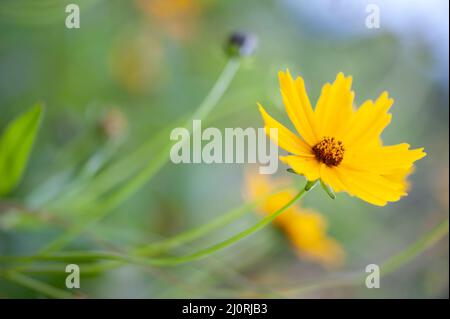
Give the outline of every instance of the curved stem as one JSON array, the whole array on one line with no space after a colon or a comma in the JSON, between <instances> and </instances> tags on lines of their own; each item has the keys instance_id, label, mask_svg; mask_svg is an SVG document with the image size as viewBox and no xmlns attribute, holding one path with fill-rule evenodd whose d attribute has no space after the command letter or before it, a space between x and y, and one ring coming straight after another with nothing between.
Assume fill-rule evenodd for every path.
<instances>
[{"instance_id":1,"label":"curved stem","mask_svg":"<svg viewBox=\"0 0 450 319\"><path fill-rule=\"evenodd\" d=\"M270 223L298 200L307 192L307 187L305 187L287 203L275 212L260 221L254 225L235 235L219 243L189 255L178 257L156 258L152 259L134 256L119 254L113 254L106 252L73 253L53 255L42 255L17 257L9 256L0 256L0 260L8 262L15 262L20 261L25 262L29 262L37 260L43 260L58 261L70 259L72 261L86 261L102 259L119 261L145 265L166 266L176 265L200 259L220 250L228 247L242 239L254 233Z\"/></svg>"},{"instance_id":2,"label":"curved stem","mask_svg":"<svg viewBox=\"0 0 450 319\"><path fill-rule=\"evenodd\" d=\"M139 160L148 157L151 151L159 147L164 140L165 142L173 127L184 126L188 127L193 119L204 119L212 110L221 98L230 84L239 67L240 63L237 59L229 60L215 84L199 106L188 118L183 120L177 119L158 132L151 138L147 140L135 150L107 168L102 172L88 185L80 185L69 190L63 195L52 203L52 206L61 208L75 204L77 209L82 209L87 207L101 194L106 194L113 186L117 185L125 180L140 169L142 165L135 165Z\"/></svg>"},{"instance_id":3,"label":"curved stem","mask_svg":"<svg viewBox=\"0 0 450 319\"><path fill-rule=\"evenodd\" d=\"M84 218L61 236L42 249L39 253L50 253L58 250L62 248L72 240L87 227L98 220L106 216L109 212L127 199L145 184L167 161L169 157L170 149L173 143L169 143L155 156L154 160L147 165L136 175L129 180L115 192L106 198L100 203L94 205L94 209L88 212ZM206 97L194 113L188 123L195 119L202 119L209 114L225 92L234 76L239 68L240 62L238 59L230 59L213 87Z\"/></svg>"},{"instance_id":4,"label":"curved stem","mask_svg":"<svg viewBox=\"0 0 450 319\"><path fill-rule=\"evenodd\" d=\"M185 231L173 237L155 243L151 243L134 249L134 254L141 256L146 256L161 252L183 245L208 234L215 230L228 225L253 209L259 204L268 198L289 187L285 186L265 195L261 196L255 200L244 204L227 212L212 220L193 229Z\"/></svg>"},{"instance_id":5,"label":"curved stem","mask_svg":"<svg viewBox=\"0 0 450 319\"><path fill-rule=\"evenodd\" d=\"M401 252L385 261L380 267L381 269L381 273L383 276L391 273L395 271L404 265L408 263L422 253L427 249L435 244L444 237L448 233L449 229L449 218L443 221L437 226Z\"/></svg>"},{"instance_id":6,"label":"curved stem","mask_svg":"<svg viewBox=\"0 0 450 319\"><path fill-rule=\"evenodd\" d=\"M239 233L224 241L205 249L199 251L193 254L185 256L180 257L176 257L162 258L157 260L160 264L169 265L174 265L183 263L188 262L199 259L229 246L250 235L254 233L265 226L270 223L288 208L298 200L299 200L306 191L305 187L295 196L287 203L281 208L272 214L266 217L256 224Z\"/></svg>"},{"instance_id":7,"label":"curved stem","mask_svg":"<svg viewBox=\"0 0 450 319\"><path fill-rule=\"evenodd\" d=\"M16 272L8 272L1 275L8 280L15 283L41 293L46 296L53 298L62 299L67 299L76 297L76 296L63 290L59 289L37 280Z\"/></svg>"},{"instance_id":8,"label":"curved stem","mask_svg":"<svg viewBox=\"0 0 450 319\"><path fill-rule=\"evenodd\" d=\"M227 213L222 215L208 223L202 225L196 228L181 233L175 236L165 240L140 247L134 250L135 254L142 256L155 254L181 245L190 242L232 222L249 211L256 206L257 202L250 202Z\"/></svg>"},{"instance_id":9,"label":"curved stem","mask_svg":"<svg viewBox=\"0 0 450 319\"><path fill-rule=\"evenodd\" d=\"M218 102L221 98L229 86L240 66L240 60L236 58L231 58L226 65L218 79L208 94L197 109L193 114L191 118L188 122L190 122L194 119L201 119L205 118Z\"/></svg>"}]
</instances>

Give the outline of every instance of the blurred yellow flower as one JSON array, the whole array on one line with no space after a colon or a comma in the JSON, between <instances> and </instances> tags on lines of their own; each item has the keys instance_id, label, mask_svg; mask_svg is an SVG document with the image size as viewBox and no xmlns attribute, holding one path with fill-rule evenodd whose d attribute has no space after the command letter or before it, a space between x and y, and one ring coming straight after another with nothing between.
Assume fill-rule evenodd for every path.
<instances>
[{"instance_id":1,"label":"blurred yellow flower","mask_svg":"<svg viewBox=\"0 0 450 319\"><path fill-rule=\"evenodd\" d=\"M266 133L270 135L270 128L278 128L278 139L271 137L279 146L293 155L281 156L280 160L292 167L295 172L303 175L310 181L318 179L338 192L343 191L375 205L382 206L395 201L406 195L407 187L406 177L410 172L415 161L425 156L423 148L410 150L409 145L405 143L389 146L384 146L380 138L381 133L391 120L391 114L387 113L393 102L384 91L376 101L366 100L356 111L353 106L354 94L351 90L352 78L339 73L332 84L328 83L324 85L316 106L313 110L306 91L303 79L299 77L294 80L288 71L279 73L281 92L286 111L295 128L300 136L296 135L271 117L259 103L259 108L265 123Z\"/></svg>"},{"instance_id":2,"label":"blurred yellow flower","mask_svg":"<svg viewBox=\"0 0 450 319\"><path fill-rule=\"evenodd\" d=\"M333 267L340 266L343 262L345 253L337 241L327 236L327 223L324 217L315 211L297 206L291 206L275 219L274 222L286 235L295 248L297 254L301 257L320 264L326 267ZM249 197L254 200L270 193L278 186L283 184L281 180L271 181L264 175L252 174L247 174L246 179L246 192ZM291 189L286 189L268 197L259 208L259 212L265 215L269 215L282 207L293 198L295 194L295 190Z\"/></svg>"},{"instance_id":3,"label":"blurred yellow flower","mask_svg":"<svg viewBox=\"0 0 450 319\"><path fill-rule=\"evenodd\" d=\"M196 21L201 11L201 6L199 2L195 0L136 0L136 5L144 11L151 19L156 21L169 35L179 40L184 40L188 38L194 30L196 25Z\"/></svg>"},{"instance_id":4,"label":"blurred yellow flower","mask_svg":"<svg viewBox=\"0 0 450 319\"><path fill-rule=\"evenodd\" d=\"M152 34L151 30L147 28L143 28L136 30L125 30L116 38L111 49L110 55L109 64L113 78L129 93L135 95L145 94L151 91L156 91L163 82L162 67L164 64L164 52L161 44Z\"/></svg>"}]
</instances>

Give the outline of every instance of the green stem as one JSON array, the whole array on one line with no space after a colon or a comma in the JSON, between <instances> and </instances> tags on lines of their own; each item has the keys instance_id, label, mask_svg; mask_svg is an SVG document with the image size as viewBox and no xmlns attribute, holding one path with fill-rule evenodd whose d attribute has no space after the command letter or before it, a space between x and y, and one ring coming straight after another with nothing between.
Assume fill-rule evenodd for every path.
<instances>
[{"instance_id":1,"label":"green stem","mask_svg":"<svg viewBox=\"0 0 450 319\"><path fill-rule=\"evenodd\" d=\"M73 186L61 196L50 204L50 208L57 210L67 210L67 207L70 207L72 211L78 211L90 206L97 200L107 193L116 186L125 181L144 167L147 162L144 160L154 156L154 149L159 149L161 144L166 141L169 134L172 128L182 125L185 121L177 120L161 130L149 138L136 149L126 155L116 162L109 165L87 184L82 184Z\"/></svg>"},{"instance_id":2,"label":"green stem","mask_svg":"<svg viewBox=\"0 0 450 319\"><path fill-rule=\"evenodd\" d=\"M392 273L413 260L448 234L449 228L449 219L447 218L436 226L435 228L421 237L415 242L397 254L389 258L380 265L380 276L385 276ZM355 272L357 273L344 274L336 278L329 278L298 288L288 289L284 289L283 292L279 291L279 293L282 293L286 296L290 297L294 296L297 297L303 294L313 292L318 290L340 286L347 286L362 285L368 273Z\"/></svg>"},{"instance_id":3,"label":"green stem","mask_svg":"<svg viewBox=\"0 0 450 319\"><path fill-rule=\"evenodd\" d=\"M234 236L224 241L205 249L199 251L193 254L181 257L177 257L161 258L158 262L165 265L173 265L180 264L188 262L202 258L213 253L217 251L225 248L254 233L273 221L276 218L288 208L298 200L299 200L306 191L304 187L296 196L294 196L291 200L278 210L270 215L266 217L256 224L250 227Z\"/></svg>"},{"instance_id":4,"label":"green stem","mask_svg":"<svg viewBox=\"0 0 450 319\"><path fill-rule=\"evenodd\" d=\"M127 199L145 184L167 161L172 143L170 143L162 149L150 163L146 166L135 176L128 181L114 193L106 198L101 203L94 205L94 209L88 212L84 218L61 236L42 249L39 253L50 253L58 250L62 248L81 233L85 228L106 216L112 210ZM202 119L209 114L225 92L234 76L239 68L240 62L238 59L230 59L224 69L217 81L209 93L194 113L188 123L195 119Z\"/></svg>"},{"instance_id":5,"label":"green stem","mask_svg":"<svg viewBox=\"0 0 450 319\"><path fill-rule=\"evenodd\" d=\"M307 191L305 187L287 203L275 212L260 221L254 225L224 241L189 255L178 257L156 258L144 258L137 256L132 256L120 254L114 254L106 252L76 252L54 255L47 255L25 256L20 257L16 256L0 256L0 261L13 262L29 262L39 260L62 261L70 259L73 262L82 261L82 262L101 259L112 260L145 265L160 266L168 266L181 264L200 259L218 251L228 247L246 237L254 233L270 223L288 208L303 196Z\"/></svg>"},{"instance_id":6,"label":"green stem","mask_svg":"<svg viewBox=\"0 0 450 319\"><path fill-rule=\"evenodd\" d=\"M190 122L194 119L202 119L206 117L211 111L222 97L226 91L238 70L240 66L240 60L233 58L228 61L219 78L214 85L209 93L205 98L201 104L193 114L191 118L188 122Z\"/></svg>"},{"instance_id":7,"label":"green stem","mask_svg":"<svg viewBox=\"0 0 450 319\"><path fill-rule=\"evenodd\" d=\"M101 194L106 194L114 185L118 185L140 169L142 169L141 165L137 165L136 162L141 162L143 158L147 158L152 155L152 150L157 149L160 145L162 141L166 141L168 136L173 128L181 125L186 127L190 125L193 119L204 119L211 111L222 97L231 82L239 67L240 63L238 59L229 60L215 84L199 106L186 120L177 120L173 122L165 128L161 130L135 150L116 163L112 165L99 174L89 185L81 185L72 189L51 205L57 208L66 207L73 202L78 210L88 206L91 203Z\"/></svg>"},{"instance_id":8,"label":"green stem","mask_svg":"<svg viewBox=\"0 0 450 319\"><path fill-rule=\"evenodd\" d=\"M193 229L185 231L174 237L154 243L148 244L134 249L132 254L136 256L151 256L189 243L196 239L206 235L217 229L225 226L231 223L250 211L259 204L268 198L290 187L291 186L287 185L276 189L272 192L259 197L252 202L246 203L223 214L207 223ZM97 264L83 266L83 273L97 273L116 268L122 265L123 262L110 260L105 262ZM29 269L23 266L14 268L11 270L41 273L48 273L61 272L61 267L34 267ZM0 256L0 261L6 262L19 261L14 257ZM32 257L21 257L21 262L28 263L34 262Z\"/></svg>"},{"instance_id":9,"label":"green stem","mask_svg":"<svg viewBox=\"0 0 450 319\"><path fill-rule=\"evenodd\" d=\"M4 278L10 281L33 290L41 293L46 296L53 298L62 299L67 299L75 297L74 295L63 290L59 289L47 284L37 280L16 272L7 272L2 274Z\"/></svg>"},{"instance_id":10,"label":"green stem","mask_svg":"<svg viewBox=\"0 0 450 319\"><path fill-rule=\"evenodd\" d=\"M156 243L152 243L138 248L133 251L138 255L144 256L147 255L152 255L156 253L159 253L192 241L205 235L230 223L251 210L256 206L257 202L250 202L228 212L211 221L191 230L183 232L171 238Z\"/></svg>"},{"instance_id":11,"label":"green stem","mask_svg":"<svg viewBox=\"0 0 450 319\"><path fill-rule=\"evenodd\" d=\"M395 271L404 265L408 263L414 259L422 253L427 249L435 244L447 234L449 230L449 218L443 221L431 231L420 238L414 243L396 255L390 258L386 261L380 266L382 275L387 275Z\"/></svg>"},{"instance_id":12,"label":"green stem","mask_svg":"<svg viewBox=\"0 0 450 319\"><path fill-rule=\"evenodd\" d=\"M228 225L253 209L259 204L288 187L286 186L262 196L253 201L246 203L223 214L207 223L193 229L181 233L168 239L158 242L145 245L134 250L135 255L145 256L152 255L163 252L190 242L208 234L215 230Z\"/></svg>"}]
</instances>

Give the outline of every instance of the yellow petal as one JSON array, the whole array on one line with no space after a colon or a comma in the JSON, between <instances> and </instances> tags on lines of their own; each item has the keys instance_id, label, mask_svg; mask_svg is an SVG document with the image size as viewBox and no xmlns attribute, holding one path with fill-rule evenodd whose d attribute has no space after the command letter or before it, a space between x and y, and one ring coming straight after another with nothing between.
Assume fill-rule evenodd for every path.
<instances>
[{"instance_id":1,"label":"yellow petal","mask_svg":"<svg viewBox=\"0 0 450 319\"><path fill-rule=\"evenodd\" d=\"M325 238L312 245L311 245L305 249L301 250L298 252L300 256L313 261L317 262L321 264L327 268L334 268L338 267L342 265L344 261L345 255L344 251L341 246L336 240L329 238Z\"/></svg>"},{"instance_id":2,"label":"yellow petal","mask_svg":"<svg viewBox=\"0 0 450 319\"><path fill-rule=\"evenodd\" d=\"M314 146L318 141L318 137L316 131L316 127L313 110L309 99L306 90L303 79L299 76L294 82L288 70L286 73L282 72L279 72L279 77L281 93L287 114L298 132L310 146Z\"/></svg>"},{"instance_id":3,"label":"yellow petal","mask_svg":"<svg viewBox=\"0 0 450 319\"><path fill-rule=\"evenodd\" d=\"M308 179L306 180L312 181L318 179L320 175L320 163L313 156L313 158L297 156L280 156L280 160L288 165L293 168L296 173L303 175Z\"/></svg>"},{"instance_id":4,"label":"yellow petal","mask_svg":"<svg viewBox=\"0 0 450 319\"><path fill-rule=\"evenodd\" d=\"M385 206L389 202L398 201L401 197L406 195L403 184L388 179L384 177L373 173L354 170L339 166L334 171L339 179L345 187L345 191L352 195L357 197L372 204L380 206Z\"/></svg>"},{"instance_id":5,"label":"yellow petal","mask_svg":"<svg viewBox=\"0 0 450 319\"><path fill-rule=\"evenodd\" d=\"M414 162L426 156L426 152L423 152L423 148L417 149L409 149L409 145L405 143L389 146L380 146L363 149L350 150L346 151L343 162L340 165L354 169L366 171L383 175L390 175L398 173L400 171L410 170Z\"/></svg>"},{"instance_id":6,"label":"yellow petal","mask_svg":"<svg viewBox=\"0 0 450 319\"><path fill-rule=\"evenodd\" d=\"M383 175L383 176L388 179L396 182L402 185L402 190L405 192L409 191L409 190L411 186L408 180L408 176L412 174L415 170L414 166L411 167L407 169L397 171L392 173L393 174Z\"/></svg>"},{"instance_id":7,"label":"yellow petal","mask_svg":"<svg viewBox=\"0 0 450 319\"><path fill-rule=\"evenodd\" d=\"M323 86L322 92L316 105L315 114L316 122L318 126L319 138L326 136L332 136L340 140L342 139L342 136L347 130L354 113L353 108L354 92L351 91L352 77L346 77L340 72L337 76L335 81L331 85L328 83Z\"/></svg>"},{"instance_id":8,"label":"yellow petal","mask_svg":"<svg viewBox=\"0 0 450 319\"><path fill-rule=\"evenodd\" d=\"M350 147L357 148L355 147L363 148L368 146L379 140L380 135L384 129L391 121L391 114L387 113L394 102L392 98L389 98L387 92L383 92L378 99L374 102L370 100L364 102L356 112L350 124L346 133L343 137L343 141L347 148L352 148Z\"/></svg>"},{"instance_id":9,"label":"yellow petal","mask_svg":"<svg viewBox=\"0 0 450 319\"><path fill-rule=\"evenodd\" d=\"M338 192L345 191L345 186L340 180L338 176L336 171L338 167L330 167L324 164L321 164L320 171L320 177L321 179L325 184L330 186L333 190L333 191Z\"/></svg>"},{"instance_id":10,"label":"yellow petal","mask_svg":"<svg viewBox=\"0 0 450 319\"><path fill-rule=\"evenodd\" d=\"M258 102L259 110L265 123L265 129L266 133L272 140L275 143L280 147L290 153L297 155L307 156L311 157L314 156L310 147L300 138L294 134L289 130L277 121L272 118L264 109ZM276 137L270 134L270 128L278 129L278 136Z\"/></svg>"},{"instance_id":11,"label":"yellow petal","mask_svg":"<svg viewBox=\"0 0 450 319\"><path fill-rule=\"evenodd\" d=\"M327 267L330 266L337 266L343 263L344 255L343 250L337 241L327 236L327 220L321 215L312 210L306 209L299 209L297 213L290 215L290 220L288 221L282 226L297 252L300 256L315 262L318 262Z\"/></svg>"}]
</instances>

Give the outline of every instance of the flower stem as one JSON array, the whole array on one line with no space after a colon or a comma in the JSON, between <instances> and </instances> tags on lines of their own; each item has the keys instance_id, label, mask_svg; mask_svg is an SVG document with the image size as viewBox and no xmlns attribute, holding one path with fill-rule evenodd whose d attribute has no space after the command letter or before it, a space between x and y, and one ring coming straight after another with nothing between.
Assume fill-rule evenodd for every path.
<instances>
[{"instance_id":1,"label":"flower stem","mask_svg":"<svg viewBox=\"0 0 450 319\"><path fill-rule=\"evenodd\" d=\"M231 58L226 65L217 81L208 94L197 109L193 114L191 118L188 122L191 122L192 119L203 119L208 115L218 102L226 91L238 70L240 66L240 60L235 58Z\"/></svg>"},{"instance_id":2,"label":"flower stem","mask_svg":"<svg viewBox=\"0 0 450 319\"><path fill-rule=\"evenodd\" d=\"M381 274L386 275L391 273L395 271L402 266L408 263L419 255L423 252L428 248L432 246L445 236L449 230L449 218L443 221L437 226L401 252L385 261L381 266Z\"/></svg>"},{"instance_id":3,"label":"flower stem","mask_svg":"<svg viewBox=\"0 0 450 319\"><path fill-rule=\"evenodd\" d=\"M225 248L254 233L273 221L277 217L298 200L307 191L303 189L287 203L281 208L272 214L266 217L256 224L237 234L226 240L207 248L186 256L178 257L171 257L165 258L155 259L153 260L161 265L175 265L184 263L199 259L207 256L215 252Z\"/></svg>"},{"instance_id":4,"label":"flower stem","mask_svg":"<svg viewBox=\"0 0 450 319\"><path fill-rule=\"evenodd\" d=\"M191 123L193 119L204 119L213 109L226 91L239 68L240 63L240 59L230 59L227 63L218 79L202 102L192 114L182 119L175 120L148 139L136 149L115 163L109 166L87 185L78 185L72 188L59 198L52 202L52 206L63 210L67 206L75 207L78 211L91 206L93 201L106 193L115 186L129 178L145 166L142 162L142 158L147 158L152 154L155 149L159 149L167 139L171 131L174 127L183 126L188 127ZM167 160L165 156L163 160Z\"/></svg>"},{"instance_id":5,"label":"flower stem","mask_svg":"<svg viewBox=\"0 0 450 319\"><path fill-rule=\"evenodd\" d=\"M141 170L138 174L131 178L113 194L107 197L100 203L96 204L92 210L89 210L88 214L61 236L50 243L39 252L42 253L50 253L58 250L62 248L81 233L85 228L106 216L112 210L131 196L147 182L167 161L172 143L169 143L157 154L152 161ZM200 105L188 121L189 123L194 119L202 119L209 114L225 92L239 68L241 62L237 59L230 59L213 87Z\"/></svg>"},{"instance_id":6,"label":"flower stem","mask_svg":"<svg viewBox=\"0 0 450 319\"><path fill-rule=\"evenodd\" d=\"M145 258L137 256L110 253L106 252L84 252L78 253L74 252L65 254L51 255L46 254L42 255L17 257L9 256L0 256L0 260L9 262L12 261L20 261L25 262L29 261L42 260L58 261L70 259L72 262L79 261L88 261L102 259L119 261L145 265L160 266L171 266L185 263L203 258L211 254L228 247L261 229L270 223L303 196L307 192L306 187L299 191L293 198L277 211L266 217L254 225L224 241L189 255L177 257L155 258Z\"/></svg>"},{"instance_id":7,"label":"flower stem","mask_svg":"<svg viewBox=\"0 0 450 319\"><path fill-rule=\"evenodd\" d=\"M268 198L289 187L285 186L265 195L261 196L255 200L244 204L225 213L207 223L193 229L185 231L173 237L155 243L151 243L135 249L134 252L136 255L145 256L151 255L158 253L183 245L208 234L215 230L225 226L231 223L240 217L249 212L259 204Z\"/></svg>"},{"instance_id":8,"label":"flower stem","mask_svg":"<svg viewBox=\"0 0 450 319\"><path fill-rule=\"evenodd\" d=\"M37 280L16 272L7 272L1 275L8 280L15 283L33 290L41 293L46 296L53 298L62 299L67 299L75 297L74 295L63 290L59 289L47 284Z\"/></svg>"},{"instance_id":9,"label":"flower stem","mask_svg":"<svg viewBox=\"0 0 450 319\"><path fill-rule=\"evenodd\" d=\"M394 272L416 258L426 250L431 247L448 234L449 228L449 219L447 218L440 223L434 228L409 246L397 254L389 258L384 262L380 264L380 276L385 276ZM335 278L329 278L307 285L298 288L286 289L277 292L289 297L298 297L304 294L324 289L342 286L348 286L363 285L367 273L358 271L352 273L342 274Z\"/></svg>"},{"instance_id":10,"label":"flower stem","mask_svg":"<svg viewBox=\"0 0 450 319\"><path fill-rule=\"evenodd\" d=\"M259 197L253 201L246 203L227 212L200 226L183 232L173 237L153 243L147 244L133 249L132 255L137 256L150 256L168 251L169 250L187 244L195 240L231 223L240 217L249 212L259 204L271 196L290 187L291 186L285 186L275 189L274 191ZM97 273L116 268L124 264L122 261L111 260L91 265L83 265L83 273ZM61 272L63 268L59 267L34 267L32 268L13 268L13 270L23 270L27 272L57 273ZM0 256L0 261L19 261L16 257ZM25 262L33 262L33 257L24 257L20 261Z\"/></svg>"}]
</instances>

